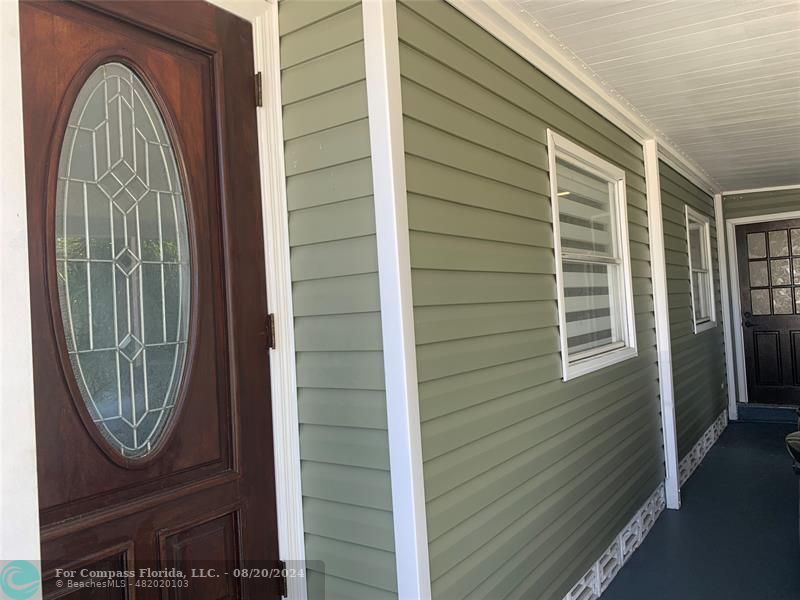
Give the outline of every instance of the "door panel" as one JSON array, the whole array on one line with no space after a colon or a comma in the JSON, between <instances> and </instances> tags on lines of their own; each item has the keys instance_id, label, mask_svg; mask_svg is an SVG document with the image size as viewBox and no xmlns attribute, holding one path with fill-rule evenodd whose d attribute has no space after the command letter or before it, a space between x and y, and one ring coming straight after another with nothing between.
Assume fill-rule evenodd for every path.
<instances>
[{"instance_id":1,"label":"door panel","mask_svg":"<svg viewBox=\"0 0 800 600\"><path fill-rule=\"evenodd\" d=\"M755 369L757 384L762 386L767 385L780 385L782 381L781 362L780 333L776 331L753 331Z\"/></svg>"},{"instance_id":2,"label":"door panel","mask_svg":"<svg viewBox=\"0 0 800 600\"><path fill-rule=\"evenodd\" d=\"M47 570L93 556L109 547L129 547L119 560L155 566L221 562L230 565L278 560L267 350L264 329L266 306L250 24L203 2L23 2L20 7L37 431L37 455L44 565ZM278 591L278 581L238 581L223 578L204 581L186 597L272 597ZM156 597L159 590L136 589L137 597Z\"/></svg>"},{"instance_id":3,"label":"door panel","mask_svg":"<svg viewBox=\"0 0 800 600\"><path fill-rule=\"evenodd\" d=\"M800 340L800 219L742 225L736 228L736 235L742 311L741 320L744 342L749 402L781 404L800 404L800 362L797 345Z\"/></svg>"}]
</instances>

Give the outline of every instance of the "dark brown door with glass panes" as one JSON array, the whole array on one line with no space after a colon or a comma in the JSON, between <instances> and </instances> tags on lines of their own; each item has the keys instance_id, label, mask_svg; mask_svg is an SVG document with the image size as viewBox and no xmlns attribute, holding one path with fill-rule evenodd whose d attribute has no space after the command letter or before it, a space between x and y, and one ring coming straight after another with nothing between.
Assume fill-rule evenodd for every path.
<instances>
[{"instance_id":1,"label":"dark brown door with glass panes","mask_svg":"<svg viewBox=\"0 0 800 600\"><path fill-rule=\"evenodd\" d=\"M178 2L20 2L20 17L39 499L45 598L108 598L267 599L281 596L277 578L238 578L237 567L276 567L278 555L268 353L264 335L266 298L250 24L204 1ZM106 588L107 572L117 573Z\"/></svg>"},{"instance_id":2,"label":"dark brown door with glass panes","mask_svg":"<svg viewBox=\"0 0 800 600\"><path fill-rule=\"evenodd\" d=\"M738 226L736 236L741 297L741 325L743 334L749 403L800 404L800 220L788 220Z\"/></svg>"}]
</instances>

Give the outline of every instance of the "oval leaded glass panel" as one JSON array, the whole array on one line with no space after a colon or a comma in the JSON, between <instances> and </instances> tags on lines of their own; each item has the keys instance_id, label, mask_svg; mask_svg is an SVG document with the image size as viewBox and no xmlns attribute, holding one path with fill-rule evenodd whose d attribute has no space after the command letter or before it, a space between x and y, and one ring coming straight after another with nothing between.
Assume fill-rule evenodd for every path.
<instances>
[{"instance_id":1,"label":"oval leaded glass panel","mask_svg":"<svg viewBox=\"0 0 800 600\"><path fill-rule=\"evenodd\" d=\"M190 273L186 210L174 152L160 111L144 84L129 67L113 61L95 69L84 84L71 111L60 155L56 205L56 255L60 306L69 358L84 402L91 417L105 439L125 457L144 457L154 448L172 414L185 365L190 303Z\"/></svg>"}]
</instances>

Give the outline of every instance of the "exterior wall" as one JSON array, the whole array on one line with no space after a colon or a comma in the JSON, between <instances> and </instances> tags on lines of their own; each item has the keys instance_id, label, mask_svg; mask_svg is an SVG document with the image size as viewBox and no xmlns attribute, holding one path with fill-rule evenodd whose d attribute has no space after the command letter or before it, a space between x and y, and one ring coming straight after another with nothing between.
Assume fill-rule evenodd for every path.
<instances>
[{"instance_id":1,"label":"exterior wall","mask_svg":"<svg viewBox=\"0 0 800 600\"><path fill-rule=\"evenodd\" d=\"M421 0L398 5L411 258L425 486L433 597L437 599L490 598L556 599L562 597L598 557L664 477L642 147L445 2ZM566 383L561 381L546 140L546 128L554 128L626 170L639 357Z\"/></svg>"},{"instance_id":2,"label":"exterior wall","mask_svg":"<svg viewBox=\"0 0 800 600\"><path fill-rule=\"evenodd\" d=\"M725 219L795 211L800 210L800 188L797 189L743 194L723 195L723 211Z\"/></svg>"},{"instance_id":3,"label":"exterior wall","mask_svg":"<svg viewBox=\"0 0 800 600\"><path fill-rule=\"evenodd\" d=\"M727 405L727 392L720 284L713 197L706 194L662 161L659 165L665 246L673 369L674 394L679 458L683 459ZM687 205L710 218L712 271L715 298L717 326L697 334L693 333L693 318L691 300L685 209Z\"/></svg>"},{"instance_id":4,"label":"exterior wall","mask_svg":"<svg viewBox=\"0 0 800 600\"><path fill-rule=\"evenodd\" d=\"M325 598L382 600L396 597L395 563L375 231L364 64L361 2L286 0L279 5L283 116L296 347L302 481L307 561L325 561ZM322 598L322 575L312 571L308 584L310 600Z\"/></svg>"}]
</instances>

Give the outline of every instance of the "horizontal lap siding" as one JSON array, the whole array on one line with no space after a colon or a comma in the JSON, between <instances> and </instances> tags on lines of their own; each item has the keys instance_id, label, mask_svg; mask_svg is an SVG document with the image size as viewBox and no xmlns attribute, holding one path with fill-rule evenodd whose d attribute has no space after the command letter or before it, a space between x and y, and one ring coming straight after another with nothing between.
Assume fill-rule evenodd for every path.
<instances>
[{"instance_id":1,"label":"horizontal lap siding","mask_svg":"<svg viewBox=\"0 0 800 600\"><path fill-rule=\"evenodd\" d=\"M666 254L666 263L670 316L670 326L673 360L673 374L679 459L687 454L724 408L727 400L724 343L722 321L719 271L713 198L703 192L662 161L659 165L661 180L661 192ZM718 326L697 334L693 334L693 324L685 214L686 205L709 217L711 224L710 230L714 292Z\"/></svg>"},{"instance_id":2,"label":"horizontal lap siding","mask_svg":"<svg viewBox=\"0 0 800 600\"><path fill-rule=\"evenodd\" d=\"M726 219L779 213L800 211L800 189L743 194L725 195L723 199L723 211Z\"/></svg>"},{"instance_id":3,"label":"horizontal lap siding","mask_svg":"<svg viewBox=\"0 0 800 600\"><path fill-rule=\"evenodd\" d=\"M325 573L311 571L308 578L309 600L328 598L379 600L396 598L396 576L390 484L374 215L368 129L361 5L351 0L328 1L284 0L279 5L281 40L282 93L294 309L302 486L307 560L324 562Z\"/></svg>"},{"instance_id":4,"label":"horizontal lap siding","mask_svg":"<svg viewBox=\"0 0 800 600\"><path fill-rule=\"evenodd\" d=\"M428 532L433 593L435 600L523 598L559 599L585 572L663 477L658 388L642 147L443 1L417 1L398 4L411 260ZM639 358L563 383L561 379L546 138L550 126L626 170Z\"/></svg>"}]
</instances>

